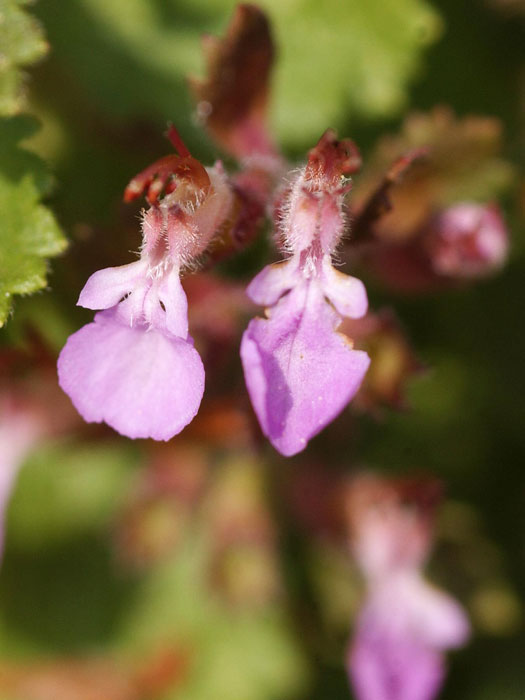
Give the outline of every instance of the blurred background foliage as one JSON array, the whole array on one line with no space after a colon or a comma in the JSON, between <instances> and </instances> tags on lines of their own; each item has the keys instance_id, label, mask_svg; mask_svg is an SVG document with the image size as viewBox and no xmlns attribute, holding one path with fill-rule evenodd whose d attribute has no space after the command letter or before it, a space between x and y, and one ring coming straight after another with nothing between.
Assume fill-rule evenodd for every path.
<instances>
[{"instance_id":1,"label":"blurred background foliage","mask_svg":"<svg viewBox=\"0 0 525 700\"><path fill-rule=\"evenodd\" d=\"M454 656L443 699L519 700L525 687L523 619L525 599L525 371L525 330L522 322L525 212L525 19L519 3L445 0L346 0L264 0L279 46L271 119L286 155L300 159L328 125L357 141L367 163L381 134L398 132L407 113L446 104L460 117L472 114L497 117L503 125L503 156L509 165L502 203L512 235L511 261L500 275L472 286L419 296L397 295L369 281L371 306L394 306L425 369L408 387L409 411L384 413L379 421L364 415L351 431L341 419L314 441L308 453L285 462L268 448L256 458L235 421L247 419L226 411L236 436L224 444L215 425L203 423L209 445L181 436L164 452L146 444L132 444L102 428L76 426L33 452L23 468L9 510L6 551L0 582L1 698L177 698L200 699L340 698L349 696L342 657L360 594L357 576L346 556L315 528L304 528L285 497L306 465L320 465L328 477L365 466L393 473L431 472L443 480L448 490L430 575L460 597L472 616L476 636L468 649ZM49 289L37 296L18 298L0 338L3 346L31 352L31 333L44 340L53 356L69 334L91 316L74 307L81 285L96 268L128 262L140 243L137 207L122 206L120 194L132 175L169 149L162 136L167 121L174 121L196 157L208 162L219 155L200 129L189 97L185 76L202 72L201 34L222 32L235 4L224 0L43 0L34 3L0 0L0 313L5 318L13 296L45 287L46 259L60 253L69 239L68 252L52 261ZM243 280L261 265L257 251L241 270ZM37 695L36 687L53 687L55 695ZM230 534L237 529L250 533L245 541ZM143 475L154 464L153 477Z\"/></svg>"}]
</instances>

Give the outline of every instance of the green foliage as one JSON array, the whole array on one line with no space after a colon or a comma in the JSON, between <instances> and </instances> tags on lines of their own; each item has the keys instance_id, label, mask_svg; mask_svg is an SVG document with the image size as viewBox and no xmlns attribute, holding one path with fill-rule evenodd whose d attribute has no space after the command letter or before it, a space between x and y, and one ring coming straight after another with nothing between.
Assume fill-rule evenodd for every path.
<instances>
[{"instance_id":1,"label":"green foliage","mask_svg":"<svg viewBox=\"0 0 525 700\"><path fill-rule=\"evenodd\" d=\"M439 17L427 3L417 0L351 0L345 2L308 0L294 3L284 3L277 0L266 0L264 4L276 21L278 42L281 53L276 82L277 123L283 139L287 142L302 144L307 137L313 141L329 126L337 126L348 114L383 118L398 111L405 103L407 83L417 70L422 50L437 37L441 26Z\"/></svg>"},{"instance_id":2,"label":"green foliage","mask_svg":"<svg viewBox=\"0 0 525 700\"><path fill-rule=\"evenodd\" d=\"M57 441L40 445L28 458L19 474L7 515L7 549L2 566L2 578L0 584L0 649L3 657L9 656L22 657L62 650L69 654L92 644L101 645L111 637L121 606L126 604L126 595L133 583L125 577L115 575L115 562L107 542L109 528L126 494L137 460L135 450L127 444L98 442L81 445L77 442Z\"/></svg>"},{"instance_id":3,"label":"green foliage","mask_svg":"<svg viewBox=\"0 0 525 700\"><path fill-rule=\"evenodd\" d=\"M264 0L261 4L268 12L275 27L279 56L276 68L275 127L285 145L296 146L315 141L328 125L339 125L348 113L383 117L398 110L405 100L407 82L416 72L422 50L437 37L440 27L439 16L422 0L370 0L365 4L360 0L318 2L314 0L284 3L277 0ZM156 119L161 123L172 118L189 130L189 105L185 77L201 68L200 36L205 32L222 33L234 5L230 0L194 0L190 2L135 0L70 0L66 4L42 0L39 10L60 61L69 69L99 108L115 117Z\"/></svg>"},{"instance_id":4,"label":"green foliage","mask_svg":"<svg viewBox=\"0 0 525 700\"><path fill-rule=\"evenodd\" d=\"M52 648L85 651L92 642L115 658L140 660L151 656L158 650L173 648L188 657L188 670L163 699L196 700L212 697L221 700L260 700L293 696L305 682L305 667L280 598L259 605L235 606L213 587L210 567L214 533L209 533L207 520L195 519L176 548L137 576L130 576L117 567L111 532L129 492L130 475L136 465L136 454L122 443L92 443L81 447L76 443L57 443L43 446L28 459L21 472L8 510L8 547L0 589L0 650L11 655L30 657Z\"/></svg>"},{"instance_id":5,"label":"green foliage","mask_svg":"<svg viewBox=\"0 0 525 700\"><path fill-rule=\"evenodd\" d=\"M118 635L118 648L141 655L160 644L171 644L176 648L189 649L189 675L183 685L166 696L166 700L199 700L212 697L218 700L260 700L289 697L304 684L304 667L297 650L291 630L280 605L270 604L248 609L238 609L228 604L210 589L209 554L209 543L201 531L194 531L187 534L186 543L168 560L162 562L150 571L136 590L133 603Z\"/></svg>"},{"instance_id":6,"label":"green foliage","mask_svg":"<svg viewBox=\"0 0 525 700\"><path fill-rule=\"evenodd\" d=\"M27 4L27 0L0 0L0 115L8 115L19 111L24 94L23 87L24 76L21 68L34 62L47 52L48 46L38 23L22 9L22 5Z\"/></svg>"},{"instance_id":7,"label":"green foliage","mask_svg":"<svg viewBox=\"0 0 525 700\"><path fill-rule=\"evenodd\" d=\"M35 550L42 546L64 542L105 527L125 496L133 461L133 451L126 446L95 444L82 447L77 444L57 443L41 447L31 455L21 472L10 504L8 528L11 543L18 549Z\"/></svg>"},{"instance_id":8,"label":"green foliage","mask_svg":"<svg viewBox=\"0 0 525 700\"><path fill-rule=\"evenodd\" d=\"M66 241L52 213L39 200L49 192L51 181L43 160L19 146L20 141L34 133L38 126L36 121L28 117L17 116L12 118L0 120L0 209L2 216L0 227L0 327L6 321L14 294L28 294L46 287L47 258L58 254L66 248Z\"/></svg>"}]
</instances>

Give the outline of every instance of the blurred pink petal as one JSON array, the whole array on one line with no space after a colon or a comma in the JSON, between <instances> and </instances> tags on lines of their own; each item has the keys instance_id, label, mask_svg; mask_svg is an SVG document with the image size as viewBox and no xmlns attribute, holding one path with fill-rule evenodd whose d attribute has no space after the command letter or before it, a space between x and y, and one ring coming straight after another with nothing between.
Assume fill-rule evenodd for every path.
<instances>
[{"instance_id":1,"label":"blurred pink petal","mask_svg":"<svg viewBox=\"0 0 525 700\"><path fill-rule=\"evenodd\" d=\"M348 670L358 700L434 700L445 677L444 650L461 646L468 640L470 629L465 612L453 598L431 586L423 577L422 568L430 547L434 511L440 495L439 483L431 479L384 479L370 475L355 477L347 496L347 503L353 553L367 583L367 595L358 617L353 641L348 656Z\"/></svg>"},{"instance_id":2,"label":"blurred pink petal","mask_svg":"<svg viewBox=\"0 0 525 700\"><path fill-rule=\"evenodd\" d=\"M354 687L359 700L433 700L443 682L445 670L441 651L464 644L468 637L469 627L464 611L452 598L434 589L422 579L419 573L408 571L372 587L358 619L354 642L349 655L349 666Z\"/></svg>"},{"instance_id":3,"label":"blurred pink petal","mask_svg":"<svg viewBox=\"0 0 525 700\"><path fill-rule=\"evenodd\" d=\"M441 275L457 278L471 278L484 276L500 268L506 260L509 245L507 228L497 207L468 202L464 202L445 209L433 220L428 237L427 247L434 271Z\"/></svg>"}]
</instances>

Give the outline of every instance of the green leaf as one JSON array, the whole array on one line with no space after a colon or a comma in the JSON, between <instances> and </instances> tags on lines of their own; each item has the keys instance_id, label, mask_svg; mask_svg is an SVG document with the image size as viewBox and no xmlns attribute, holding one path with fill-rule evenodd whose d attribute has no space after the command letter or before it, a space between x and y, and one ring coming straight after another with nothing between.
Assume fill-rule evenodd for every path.
<instances>
[{"instance_id":1,"label":"green leaf","mask_svg":"<svg viewBox=\"0 0 525 700\"><path fill-rule=\"evenodd\" d=\"M280 53L276 76L276 120L282 140L300 145L305 136L314 142L328 126L337 126L346 118L356 116L384 117L401 110L406 100L407 83L418 71L422 51L439 36L441 25L439 15L423 0L324 0L302 0L292 3L284 3L279 0L263 0L262 5L268 9L275 22Z\"/></svg>"},{"instance_id":2,"label":"green leaf","mask_svg":"<svg viewBox=\"0 0 525 700\"><path fill-rule=\"evenodd\" d=\"M8 545L16 549L33 550L70 540L105 527L126 496L130 474L136 461L135 452L126 446L98 444L79 445L64 443L42 445L30 456L19 475L9 508L8 517Z\"/></svg>"},{"instance_id":3,"label":"green leaf","mask_svg":"<svg viewBox=\"0 0 525 700\"><path fill-rule=\"evenodd\" d=\"M18 142L34 133L39 123L30 117L19 116L0 120L0 209L2 216L0 227L0 327L6 322L14 294L28 294L46 287L47 258L58 254L66 248L66 241L51 211L40 203L41 197L49 192L51 180L43 161L34 154L20 147Z\"/></svg>"},{"instance_id":4,"label":"green leaf","mask_svg":"<svg viewBox=\"0 0 525 700\"><path fill-rule=\"evenodd\" d=\"M252 609L238 609L229 605L209 589L210 574L209 569L210 543L202 533L195 531L188 535L183 547L177 550L172 557L153 568L137 587L134 600L118 634L118 651L133 655L142 655L157 647L169 645L189 652L189 670L180 686L178 682L162 699L168 700L200 700L205 697L220 700L272 700L276 698L294 697L305 681L306 670L290 626L279 602Z\"/></svg>"},{"instance_id":5,"label":"green leaf","mask_svg":"<svg viewBox=\"0 0 525 700\"><path fill-rule=\"evenodd\" d=\"M34 62L43 56L48 50L48 45L36 20L25 12L21 6L26 4L27 0L0 0L0 114L5 115L14 114L20 110L24 95L23 86L24 75L21 68Z\"/></svg>"},{"instance_id":6,"label":"green leaf","mask_svg":"<svg viewBox=\"0 0 525 700\"><path fill-rule=\"evenodd\" d=\"M438 14L423 0L324 0L298 0L294 2L263 0L259 3L268 13L275 30L278 52L276 68L273 122L285 145L305 147L314 142L328 126L337 126L355 114L383 116L398 110L405 100L407 83L417 72L421 51L438 36L441 24ZM75 76L75 90L84 90L89 100L107 113L119 118L152 119L161 122L172 119L189 132L190 103L185 78L189 73L197 74L203 65L199 39L204 32L222 34L229 20L233 7L230 0L155 1L143 0L73 0L63 3L42 0L37 7L54 48L53 62L62 64L57 76L63 79L64 71Z\"/></svg>"},{"instance_id":7,"label":"green leaf","mask_svg":"<svg viewBox=\"0 0 525 700\"><path fill-rule=\"evenodd\" d=\"M264 465L248 455L230 453L223 461L216 462L206 495L192 521L188 522L179 544L148 569L136 586L134 602L129 608L116 637L117 652L139 658L159 647L178 649L187 657L188 672L171 685L163 700L200 700L205 697L220 700L271 700L295 696L308 675L286 612L281 589L264 597L251 597L247 587L243 598L235 598L224 574L226 551L235 552L235 566L229 573L239 575L242 583L243 573L253 565L257 550L271 552L261 542L232 542L223 549L232 527L243 533L252 526L243 523L267 522L265 481L261 473ZM250 584L256 589L263 578L274 578L271 569L276 565L270 557L262 560L257 572L251 571Z\"/></svg>"}]
</instances>

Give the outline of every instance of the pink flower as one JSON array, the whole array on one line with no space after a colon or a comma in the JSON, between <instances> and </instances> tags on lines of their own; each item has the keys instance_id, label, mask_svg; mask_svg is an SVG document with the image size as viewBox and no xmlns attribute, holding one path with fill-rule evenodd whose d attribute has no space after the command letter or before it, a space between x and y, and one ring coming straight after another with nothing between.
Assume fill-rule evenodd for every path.
<instances>
[{"instance_id":1,"label":"pink flower","mask_svg":"<svg viewBox=\"0 0 525 700\"><path fill-rule=\"evenodd\" d=\"M230 212L232 193L220 163L207 170L189 154L172 128L170 136L177 144L181 156L168 156L148 168L130 183L124 197L129 201L148 188L147 195L153 206L145 213L142 224L143 246L139 261L120 267L100 270L90 277L80 295L78 305L99 311L93 322L83 327L69 338L58 359L59 384L87 422L104 422L128 437L168 440L183 429L197 413L204 391L204 368L188 332L187 301L179 276L205 249ZM163 188L166 193L160 204L155 203Z\"/></svg>"},{"instance_id":2,"label":"pink flower","mask_svg":"<svg viewBox=\"0 0 525 700\"><path fill-rule=\"evenodd\" d=\"M345 227L343 200L349 187L342 184L343 177L356 169L358 157L352 142L337 141L332 131L327 131L309 155L308 163L296 176L289 189L282 195L277 216L277 233L283 248L290 256L287 261L264 268L252 281L247 291L252 301L268 307L266 319L257 318L251 321L242 339L241 354L248 391L263 432L278 451L287 456L298 453L306 447L308 441L336 417L357 392L369 364L367 353L353 350L351 340L336 332L343 316L359 318L367 312L367 298L363 283L339 272L332 266L332 258Z\"/></svg>"},{"instance_id":3,"label":"pink flower","mask_svg":"<svg viewBox=\"0 0 525 700\"><path fill-rule=\"evenodd\" d=\"M472 278L484 276L500 268L506 260L508 249L508 233L498 208L493 205L486 205L468 202L464 202L448 208L442 212L433 220L427 239L427 248L434 271L438 274L454 278Z\"/></svg>"},{"instance_id":4,"label":"pink flower","mask_svg":"<svg viewBox=\"0 0 525 700\"><path fill-rule=\"evenodd\" d=\"M396 481L364 476L355 480L349 492L347 503L352 536L353 553L367 583L367 596L358 617L354 638L348 657L349 671L358 700L432 700L440 690L445 674L443 651L463 645L469 636L469 624L460 605L449 596L437 590L424 580L421 570L430 547L433 511L439 494L435 482L410 480Z\"/></svg>"}]
</instances>

